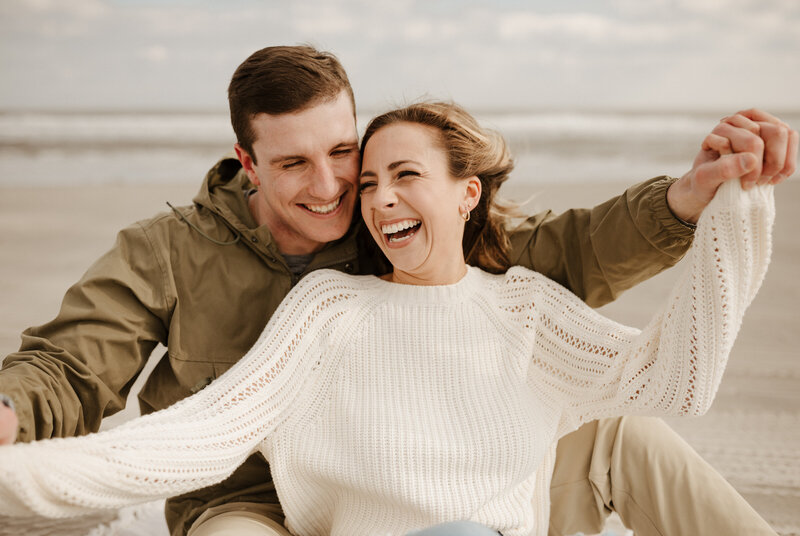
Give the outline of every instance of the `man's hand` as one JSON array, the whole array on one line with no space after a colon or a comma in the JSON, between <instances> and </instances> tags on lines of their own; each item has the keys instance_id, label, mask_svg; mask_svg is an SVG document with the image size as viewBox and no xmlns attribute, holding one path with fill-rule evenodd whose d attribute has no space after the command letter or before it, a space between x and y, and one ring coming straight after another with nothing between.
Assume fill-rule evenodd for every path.
<instances>
[{"instance_id":1,"label":"man's hand","mask_svg":"<svg viewBox=\"0 0 800 536\"><path fill-rule=\"evenodd\" d=\"M3 395L0 395L0 445L8 445L13 444L16 440L17 432L19 424L18 419L14 410L13 405L9 399Z\"/></svg>"},{"instance_id":2,"label":"man's hand","mask_svg":"<svg viewBox=\"0 0 800 536\"><path fill-rule=\"evenodd\" d=\"M710 202L719 186L728 180L741 177L743 188L747 189L756 184L777 184L793 174L797 167L799 134L785 123L772 115L757 109L752 109L724 118L704 140L691 170L670 186L666 197L670 208L677 217L690 223L696 223L705 206Z\"/></svg>"}]
</instances>

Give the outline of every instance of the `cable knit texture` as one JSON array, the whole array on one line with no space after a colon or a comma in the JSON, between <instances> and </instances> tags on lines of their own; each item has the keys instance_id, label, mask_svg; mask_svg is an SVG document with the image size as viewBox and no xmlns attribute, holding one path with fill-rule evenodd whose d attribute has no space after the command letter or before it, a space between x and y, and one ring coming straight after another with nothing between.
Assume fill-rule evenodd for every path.
<instances>
[{"instance_id":1,"label":"cable knit texture","mask_svg":"<svg viewBox=\"0 0 800 536\"><path fill-rule=\"evenodd\" d=\"M510 536L547 534L550 483L557 439L588 420L621 414L700 415L710 407L745 310L763 280L768 262L774 208L771 186L743 191L735 180L723 186L702 216L685 273L663 309L642 331L620 325L598 314L560 286L532 271L515 267L503 275L491 275L472 267L458 284L431 287L398 285L375 278L321 270L308 275L284 300L255 345L239 363L201 392L167 409L88 437L51 440L0 448L0 514L67 516L175 495L222 480L252 452L260 449L269 460L290 531L299 535L349 535L396 534L450 520L472 519Z\"/></svg>"}]
</instances>

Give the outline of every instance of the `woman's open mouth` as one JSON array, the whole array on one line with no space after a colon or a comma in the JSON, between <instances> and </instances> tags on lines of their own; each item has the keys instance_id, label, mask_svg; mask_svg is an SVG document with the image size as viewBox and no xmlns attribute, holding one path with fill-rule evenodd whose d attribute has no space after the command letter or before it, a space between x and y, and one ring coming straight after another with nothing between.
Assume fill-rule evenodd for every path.
<instances>
[{"instance_id":1,"label":"woman's open mouth","mask_svg":"<svg viewBox=\"0 0 800 536\"><path fill-rule=\"evenodd\" d=\"M388 243L396 243L408 240L417 232L421 225L421 221L414 219L406 219L392 224L382 225L381 230L385 238Z\"/></svg>"}]
</instances>

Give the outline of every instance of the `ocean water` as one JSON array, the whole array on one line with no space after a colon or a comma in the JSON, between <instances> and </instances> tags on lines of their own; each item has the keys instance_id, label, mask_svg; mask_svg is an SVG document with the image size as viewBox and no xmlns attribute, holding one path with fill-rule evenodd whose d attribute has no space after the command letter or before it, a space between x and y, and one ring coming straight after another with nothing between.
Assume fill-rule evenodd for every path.
<instances>
[{"instance_id":1,"label":"ocean water","mask_svg":"<svg viewBox=\"0 0 800 536\"><path fill-rule=\"evenodd\" d=\"M226 112L169 113L103 112L0 112L0 187L27 186L63 186L97 184L134 184L199 183L207 170L221 156L232 150L234 138ZM516 161L516 168L511 180L518 184L578 183L612 181L633 182L661 174L681 175L689 168L703 138L721 118L721 113L661 112L516 112L476 114L483 124L501 132L509 142ZM791 124L800 125L800 113L783 115ZM358 117L359 126L363 129L370 115Z\"/></svg>"}]
</instances>

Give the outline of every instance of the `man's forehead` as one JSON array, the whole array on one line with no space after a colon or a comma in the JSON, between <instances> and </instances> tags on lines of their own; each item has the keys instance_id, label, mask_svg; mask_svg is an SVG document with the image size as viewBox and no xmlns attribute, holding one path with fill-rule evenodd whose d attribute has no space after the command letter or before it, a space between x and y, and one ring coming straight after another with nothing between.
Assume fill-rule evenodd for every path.
<instances>
[{"instance_id":1,"label":"man's forehead","mask_svg":"<svg viewBox=\"0 0 800 536\"><path fill-rule=\"evenodd\" d=\"M340 99L324 102L297 112L275 115L257 114L250 120L255 136L256 145L268 145L273 149L283 151L295 146L299 150L329 149L341 143L357 143L358 137L352 105L349 99L344 100Z\"/></svg>"}]
</instances>

